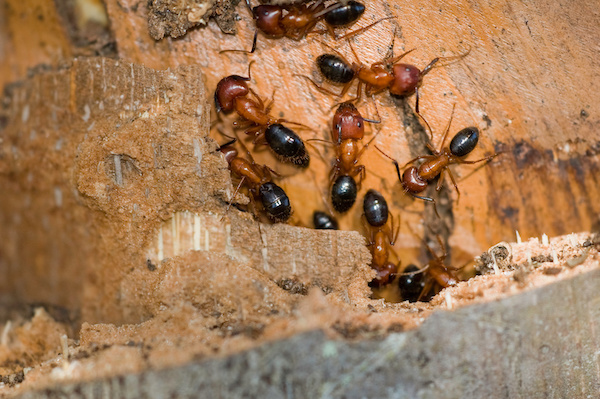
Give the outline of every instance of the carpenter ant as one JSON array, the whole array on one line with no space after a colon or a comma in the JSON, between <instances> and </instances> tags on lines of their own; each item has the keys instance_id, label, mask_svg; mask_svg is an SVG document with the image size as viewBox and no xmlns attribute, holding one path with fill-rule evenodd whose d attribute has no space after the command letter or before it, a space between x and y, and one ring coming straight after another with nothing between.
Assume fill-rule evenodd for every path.
<instances>
[{"instance_id":1,"label":"carpenter ant","mask_svg":"<svg viewBox=\"0 0 600 399\"><path fill-rule=\"evenodd\" d=\"M284 5L262 5L251 7L250 0L246 0L246 4L255 21L256 28L250 53L254 53L256 49L258 31L271 38L279 38L286 37L298 41L303 38L313 30L319 21L323 20L327 29L333 38L337 38L333 29L349 26L353 24L361 17L365 10L365 6L361 2L351 1L344 2L338 1L326 7L323 0L317 0L309 4L304 3ZM389 18L383 18L363 28L358 29L343 36L340 38L347 38L363 32L378 23ZM239 50L224 50L228 51L241 51Z\"/></svg>"},{"instance_id":2,"label":"carpenter ant","mask_svg":"<svg viewBox=\"0 0 600 399\"><path fill-rule=\"evenodd\" d=\"M358 165L358 161L371 142L376 138L377 134L366 144L359 150L358 142L364 137L364 119L356 108L352 103L347 102L340 104L333 118L332 129L332 140L336 146L336 159L330 173L332 183L331 196L332 204L337 212L343 213L349 210L355 202L360 185L365 176L365 169L364 165ZM359 175L358 183L354 178ZM375 121L368 120L372 122L379 122Z\"/></svg>"},{"instance_id":3,"label":"carpenter ant","mask_svg":"<svg viewBox=\"0 0 600 399\"><path fill-rule=\"evenodd\" d=\"M302 76L310 81L321 92L332 95L343 96L348 90L354 80L358 80L357 94L353 101L358 101L361 97L364 83L366 96L371 96L387 89L391 95L399 97L406 97L416 93L415 111L419 114L419 89L422 85L423 77L429 73L440 60L449 61L462 58L469 54L470 49L464 53L453 57L438 57L433 59L422 71L411 64L397 63L415 49L412 49L396 57L374 63L369 67L361 63L351 63L333 49L338 54L325 54L318 56L316 62L318 68L327 81L344 85L339 95L320 86L307 76ZM354 48L350 46L357 61L359 60Z\"/></svg>"},{"instance_id":4,"label":"carpenter ant","mask_svg":"<svg viewBox=\"0 0 600 399\"><path fill-rule=\"evenodd\" d=\"M232 198L234 198L241 186L245 184L251 196L252 201L259 201L264 211L273 222L285 222L291 217L292 210L288 196L281 187L272 182L271 169L265 165L257 165L252 158L251 154L247 151L251 161L238 156L238 151L231 146L238 139L234 139L222 145L217 149L223 153L226 160L232 173L236 175L240 180Z\"/></svg>"},{"instance_id":5,"label":"carpenter ant","mask_svg":"<svg viewBox=\"0 0 600 399\"><path fill-rule=\"evenodd\" d=\"M372 258L371 267L377 271L377 276L368 284L372 287L380 287L388 284L392 282L396 275L397 269L400 263L396 264L389 262L389 252L392 248L399 234L400 222L394 231L394 221L392 216L391 226L388 230L386 226L389 216L388 206L384 197L377 191L370 189L365 195L363 203L363 221L366 231L370 234L368 246L371 248Z\"/></svg>"},{"instance_id":6,"label":"carpenter ant","mask_svg":"<svg viewBox=\"0 0 600 399\"><path fill-rule=\"evenodd\" d=\"M426 242L425 245L433 258L424 268L420 269L413 265L409 265L401 275L398 282L400 291L403 298L412 302L431 299L441 288L445 288L456 285L460 281L457 275L459 269L451 268L445 264L445 260L448 254L438 234L437 239L443 252L442 256L438 256Z\"/></svg>"},{"instance_id":7,"label":"carpenter ant","mask_svg":"<svg viewBox=\"0 0 600 399\"><path fill-rule=\"evenodd\" d=\"M255 134L254 143L266 143L279 159L284 162L289 162L303 168L309 167L310 158L303 141L295 132L280 123L285 122L301 125L287 120L274 118L269 114L273 103L272 101L265 107L261 98L246 84L250 79L251 62L248 68L248 77L243 77L236 75L231 75L221 79L217 85L214 96L215 104L217 113L229 114L235 111L239 115L239 120L234 122L234 127L246 128L245 134ZM255 98L250 98L249 93Z\"/></svg>"},{"instance_id":8,"label":"carpenter ant","mask_svg":"<svg viewBox=\"0 0 600 399\"><path fill-rule=\"evenodd\" d=\"M314 211L313 216L313 221L315 229L338 230L339 226L337 220L332 216L325 212L319 211Z\"/></svg>"},{"instance_id":9,"label":"carpenter ant","mask_svg":"<svg viewBox=\"0 0 600 399\"><path fill-rule=\"evenodd\" d=\"M435 200L429 197L421 196L417 195L425 190L430 182L439 176L439 178L436 188L437 192L441 189L443 182L443 174L447 171L459 197L460 193L456 181L448 166L455 164L473 164L490 160L501 153L496 153L478 160L472 161L466 161L463 158L473 151L478 142L479 136L479 129L476 127L468 127L461 130L454 136L450 143L449 147L444 147L452 120L452 115L446 128L440 145L440 149L436 151L430 143L426 143L433 155L419 156L406 163L405 166L420 160L425 160L418 166L410 166L401 174L398 162L379 150L385 156L392 160L397 172L398 178L402 184L405 193L408 193L414 197L426 201L431 202L435 205ZM431 128L425 119L420 115L425 123L432 137Z\"/></svg>"}]
</instances>

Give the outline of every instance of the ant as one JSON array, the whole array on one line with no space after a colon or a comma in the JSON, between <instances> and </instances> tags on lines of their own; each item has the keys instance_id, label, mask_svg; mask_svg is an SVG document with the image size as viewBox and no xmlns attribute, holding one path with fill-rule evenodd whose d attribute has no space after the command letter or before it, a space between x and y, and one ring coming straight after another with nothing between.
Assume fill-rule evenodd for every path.
<instances>
[{"instance_id":1,"label":"ant","mask_svg":"<svg viewBox=\"0 0 600 399\"><path fill-rule=\"evenodd\" d=\"M326 7L323 0L317 0L309 4L304 3L284 5L262 5L251 7L250 0L246 0L246 4L255 21L256 28L250 53L254 53L256 49L258 31L269 37L277 39L283 37L298 41L308 35L314 28L319 21L323 20L328 31L332 37L337 38L333 29L349 26L353 24L361 17L365 10L365 6L361 3L356 1L338 1ZM378 23L389 18L383 18L363 28L358 29L343 36L338 39L354 36L368 29ZM224 50L228 51L241 51L239 50Z\"/></svg>"},{"instance_id":2,"label":"ant","mask_svg":"<svg viewBox=\"0 0 600 399\"><path fill-rule=\"evenodd\" d=\"M334 115L332 125L332 140L336 147L336 158L330 173L330 179L332 183L331 192L331 198L334 209L338 212L343 213L349 210L355 202L360 185L365 176L365 165L357 165L360 158L372 141L376 138L377 134L359 150L358 143L364 136L364 121L375 123L381 122L363 118L355 106L349 102L340 104ZM359 181L354 180L359 175Z\"/></svg>"},{"instance_id":3,"label":"ant","mask_svg":"<svg viewBox=\"0 0 600 399\"><path fill-rule=\"evenodd\" d=\"M377 276L368 284L372 287L377 288L391 283L395 278L400 262L397 265L389 262L389 250L393 250L393 246L399 234L400 222L398 222L398 226L394 231L394 221L392 216L391 226L388 230L386 226L389 216L388 206L384 197L377 191L370 189L365 195L363 203L363 222L365 225L365 230L370 234L368 246L370 247L372 255L372 260L371 267L377 271Z\"/></svg>"},{"instance_id":4,"label":"ant","mask_svg":"<svg viewBox=\"0 0 600 399\"><path fill-rule=\"evenodd\" d=\"M334 217L327 213L322 211L314 211L313 216L313 222L315 230L316 229L333 230L338 230L339 228L338 222Z\"/></svg>"},{"instance_id":5,"label":"ant","mask_svg":"<svg viewBox=\"0 0 600 399\"><path fill-rule=\"evenodd\" d=\"M397 172L398 178L402 184L405 193L407 193L416 198L436 204L433 198L417 195L426 189L431 181L439 177L435 191L441 190L443 182L443 174L447 172L456 190L459 198L460 194L455 178L448 166L455 164L473 164L490 160L501 153L496 153L478 160L472 161L466 161L463 158L473 151L478 142L479 136L479 129L476 127L467 127L459 131L452 139L448 147L444 147L450 127L454 110L453 106L452 114L449 122L446 128L440 145L440 149L436 151L429 141L427 146L433 155L419 156L406 163L405 166L413 163L419 160L425 160L418 166L411 165L401 174L398 162L378 149L383 155L392 160ZM431 128L425 119L419 113L418 115L423 119L432 138L433 134Z\"/></svg>"},{"instance_id":6,"label":"ant","mask_svg":"<svg viewBox=\"0 0 600 399\"><path fill-rule=\"evenodd\" d=\"M398 97L406 97L416 93L415 111L419 114L419 90L422 85L423 79L434 67L440 60L445 62L463 58L470 53L470 47L465 53L451 57L436 57L421 71L414 65L397 62L416 49L411 49L398 56L393 57L394 34L391 45L392 51L390 58L374 63L369 67L359 62L359 58L349 41L349 45L358 63L349 63L336 49L330 48L338 54L322 54L316 59L317 66L323 76L330 82L344 85L339 95L320 86L310 78L304 75L320 92L341 97L348 91L353 81L358 80L357 95L352 101L358 101L362 95L362 86L365 85L365 92L367 96L372 96L387 89L391 95Z\"/></svg>"},{"instance_id":7,"label":"ant","mask_svg":"<svg viewBox=\"0 0 600 399\"><path fill-rule=\"evenodd\" d=\"M238 140L234 139L220 146L216 149L223 153L226 160L232 173L241 179L232 197L234 199L241 186L245 183L251 196L253 203L258 200L261 204L264 211L273 222L285 222L291 217L292 210L288 196L281 187L272 182L271 172L276 173L265 165L259 165L255 163L249 151L245 149L251 161L238 156L238 151L231 145Z\"/></svg>"},{"instance_id":8,"label":"ant","mask_svg":"<svg viewBox=\"0 0 600 399\"><path fill-rule=\"evenodd\" d=\"M425 245L433 258L424 268L419 269L413 264L408 265L400 276L398 284L402 298L410 302L414 302L423 300L427 301L440 290L439 288L445 288L456 285L460 281L457 275L459 269L451 268L445 264L445 260L448 254L439 235L438 234L437 239L443 252L442 256L438 256L426 242Z\"/></svg>"},{"instance_id":9,"label":"ant","mask_svg":"<svg viewBox=\"0 0 600 399\"><path fill-rule=\"evenodd\" d=\"M236 75L231 75L221 79L217 85L214 96L215 104L217 113L229 114L235 111L240 119L232 124L236 127L246 128L245 133L255 135L254 143L266 143L279 159L284 162L289 162L303 168L309 167L310 158L303 141L295 132L280 123L285 122L303 126L303 125L285 120L273 118L269 113L273 104L273 99L265 106L261 98L245 83L251 79L250 70L253 61L248 65L248 78ZM249 98L250 93L255 99Z\"/></svg>"}]
</instances>

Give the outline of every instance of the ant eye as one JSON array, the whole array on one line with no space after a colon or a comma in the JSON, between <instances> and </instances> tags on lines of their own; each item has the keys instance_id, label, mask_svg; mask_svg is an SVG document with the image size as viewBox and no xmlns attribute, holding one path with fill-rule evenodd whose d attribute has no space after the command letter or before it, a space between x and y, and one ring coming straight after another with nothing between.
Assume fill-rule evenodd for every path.
<instances>
[{"instance_id":1,"label":"ant eye","mask_svg":"<svg viewBox=\"0 0 600 399\"><path fill-rule=\"evenodd\" d=\"M357 125L357 127L361 128L362 126L362 122L358 122Z\"/></svg>"}]
</instances>

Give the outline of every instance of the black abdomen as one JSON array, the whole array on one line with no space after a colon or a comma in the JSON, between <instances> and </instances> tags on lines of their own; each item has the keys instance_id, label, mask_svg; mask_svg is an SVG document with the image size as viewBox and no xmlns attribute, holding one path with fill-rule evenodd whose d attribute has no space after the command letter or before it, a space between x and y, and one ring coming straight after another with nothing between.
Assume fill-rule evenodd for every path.
<instances>
[{"instance_id":1,"label":"black abdomen","mask_svg":"<svg viewBox=\"0 0 600 399\"><path fill-rule=\"evenodd\" d=\"M343 59L338 56L330 54L322 54L317 59L317 66L326 79L336 83L348 83L355 77L355 73L351 66L346 63Z\"/></svg>"}]
</instances>

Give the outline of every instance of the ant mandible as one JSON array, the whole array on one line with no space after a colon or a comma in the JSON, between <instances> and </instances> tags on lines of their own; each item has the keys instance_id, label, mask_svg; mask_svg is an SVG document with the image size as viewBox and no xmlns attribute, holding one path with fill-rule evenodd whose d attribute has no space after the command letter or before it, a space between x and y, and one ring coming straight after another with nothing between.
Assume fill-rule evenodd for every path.
<instances>
[{"instance_id":1,"label":"ant mandible","mask_svg":"<svg viewBox=\"0 0 600 399\"><path fill-rule=\"evenodd\" d=\"M272 182L271 169L265 165L259 165L255 163L249 151L246 150L251 161L238 156L238 151L231 145L238 140L234 139L218 147L218 150L223 153L224 157L228 163L230 171L240 179L232 198L236 198L235 197L241 186L245 184L248 189L252 201L259 201L268 218L274 222L284 222L288 220L292 214L292 210L288 196L283 189L276 184Z\"/></svg>"},{"instance_id":2,"label":"ant mandible","mask_svg":"<svg viewBox=\"0 0 600 399\"><path fill-rule=\"evenodd\" d=\"M391 283L395 278L400 262L397 265L389 261L389 252L393 250L393 246L399 234L400 223L399 219L397 228L394 231L394 220L392 216L391 228L386 226L389 216L388 206L384 197L377 191L370 189L365 195L363 203L363 222L365 225L365 229L369 235L369 241L368 245L371 249L372 259L371 267L377 271L377 276L368 284L372 287L379 287Z\"/></svg>"},{"instance_id":3,"label":"ant mandible","mask_svg":"<svg viewBox=\"0 0 600 399\"><path fill-rule=\"evenodd\" d=\"M428 300L439 291L439 287L444 288L456 285L460 281L457 275L458 269L451 268L444 263L448 254L439 235L438 234L437 239L443 252L442 256L438 256L426 242L425 244L432 258L424 268L419 269L413 264L408 265L398 279L398 284L402 298L410 302L414 302L424 300Z\"/></svg>"},{"instance_id":4,"label":"ant mandible","mask_svg":"<svg viewBox=\"0 0 600 399\"><path fill-rule=\"evenodd\" d=\"M336 158L330 173L331 187L331 198L334 209L338 212L343 213L349 210L355 202L360 185L365 176L365 165L358 165L359 160L372 141L376 138L377 134L359 150L358 142L364 138L364 121L376 123L380 122L363 118L361 114L351 102L340 104L334 115L332 125L332 140L336 147ZM359 175L358 184L354 178Z\"/></svg>"},{"instance_id":5,"label":"ant mandible","mask_svg":"<svg viewBox=\"0 0 600 399\"><path fill-rule=\"evenodd\" d=\"M229 114L235 111L239 115L239 120L234 122L234 127L246 128L245 133L255 135L254 143L266 143L279 159L284 162L289 162L303 168L309 167L310 158L303 141L294 131L293 131L280 123L285 122L303 126L303 125L283 119L276 119L269 114L273 103L273 99L265 106L261 98L246 84L251 78L250 74L251 62L248 67L248 78L237 75L231 75L221 79L217 85L214 96L215 104L217 113ZM249 98L250 93L255 99Z\"/></svg>"},{"instance_id":6,"label":"ant mandible","mask_svg":"<svg viewBox=\"0 0 600 399\"><path fill-rule=\"evenodd\" d=\"M276 38L286 37L298 41L311 32L319 21L323 20L327 29L333 38L337 38L333 29L349 26L353 24L361 17L365 10L365 6L361 3L356 1L338 1L326 7L323 0L314 1L311 5L303 3L284 5L262 5L251 7L250 0L246 0L246 4L252 15L255 22L256 28L250 53L254 53L256 49L258 31L271 38ZM348 33L340 38L351 37L364 31L378 23L389 18L383 18L367 26ZM240 51L238 50L224 50L228 51Z\"/></svg>"},{"instance_id":7,"label":"ant mandible","mask_svg":"<svg viewBox=\"0 0 600 399\"><path fill-rule=\"evenodd\" d=\"M401 174L398 162L384 153L380 150L383 155L391 159L396 169L398 178L401 183L405 192L416 198L436 204L433 198L417 195L426 189L431 181L440 176L435 190L438 191L442 188L443 180L443 174L447 172L460 198L460 193L455 179L449 166L455 164L473 164L490 160L501 153L495 153L489 156L473 161L466 161L463 158L473 151L478 142L479 136L479 129L476 127L468 127L461 130L454 136L448 147L444 147L450 127L454 110L453 106L452 114L441 141L439 150L435 150L429 141L427 146L433 155L419 156L406 163L406 166L422 159L426 160L418 166L410 166ZM420 115L433 138L433 133L427 121Z\"/></svg>"},{"instance_id":8,"label":"ant mandible","mask_svg":"<svg viewBox=\"0 0 600 399\"><path fill-rule=\"evenodd\" d=\"M319 85L307 76L302 76L310 81L321 92L332 95L343 96L348 90L354 81L358 80L357 92L356 97L351 101L358 101L362 95L362 88L364 84L366 96L371 96L387 89L391 95L399 97L406 97L416 93L415 111L419 114L419 90L422 85L423 79L434 67L440 60L445 62L463 58L469 54L470 48L464 53L453 57L436 57L421 71L414 65L397 62L416 49L409 50L398 56L387 59L374 63L369 67L361 63L352 45L348 43L358 63L350 63L336 50L329 47L338 54L323 54L317 57L316 63L322 75L330 82L344 85L339 95ZM393 52L393 38L391 46Z\"/></svg>"}]
</instances>

